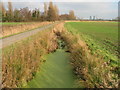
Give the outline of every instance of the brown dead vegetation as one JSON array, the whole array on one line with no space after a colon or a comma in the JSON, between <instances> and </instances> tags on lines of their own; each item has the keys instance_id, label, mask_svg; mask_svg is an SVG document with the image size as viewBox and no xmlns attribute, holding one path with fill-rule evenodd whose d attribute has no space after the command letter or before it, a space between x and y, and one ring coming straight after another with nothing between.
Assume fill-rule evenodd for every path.
<instances>
[{"instance_id":1,"label":"brown dead vegetation","mask_svg":"<svg viewBox=\"0 0 120 90\"><path fill-rule=\"evenodd\" d=\"M58 25L57 25L55 29L54 30L55 33L57 33L66 44L68 49L67 52L68 50L71 54L71 63L73 66L74 73L77 75L78 79L79 86L80 85L82 84L79 82L83 82L84 86L84 87L89 88L96 88L94 87L101 88L117 88L118 86L118 75L114 74L112 71L113 68L108 65L107 62L104 61L101 55L101 58L96 55L92 55L91 56L90 51L87 46L85 42L81 40L79 35L76 35L69 32L64 28L64 24L63 23Z\"/></svg>"},{"instance_id":2,"label":"brown dead vegetation","mask_svg":"<svg viewBox=\"0 0 120 90\"><path fill-rule=\"evenodd\" d=\"M36 73L39 68L39 65L43 62L42 57L42 56L51 52L53 52L57 49L57 45L56 36L52 30L45 30L43 31L42 31L36 35L33 36L29 38L28 39L16 44L14 44L8 47L3 49L2 60L2 87L5 88L14 88L23 86L25 84L34 77Z\"/></svg>"},{"instance_id":3,"label":"brown dead vegetation","mask_svg":"<svg viewBox=\"0 0 120 90\"><path fill-rule=\"evenodd\" d=\"M30 30L40 27L53 23L51 22L33 22L31 23L22 24L8 25L2 25L2 31L0 35L3 35L1 36L0 37L10 36L8 35L10 35L22 32L29 30Z\"/></svg>"},{"instance_id":4,"label":"brown dead vegetation","mask_svg":"<svg viewBox=\"0 0 120 90\"><path fill-rule=\"evenodd\" d=\"M116 88L118 83L118 76L113 73L112 72L112 67L109 66L103 59L99 57L99 58L95 55L91 55L89 50L85 42L81 40L80 36L78 35L73 34L67 31L64 27L64 23L61 23L57 25L51 31L47 30L41 32L43 33L40 33L32 37L34 39L30 40L29 40L14 46L14 45L3 50L3 78L2 83L3 87L9 87L7 88L13 87L11 88L23 86L20 84L23 84L32 79L34 76L38 68L40 63L45 60L42 60L42 56L48 53L53 52L58 48L57 37L58 35L62 41L63 40L66 44L67 48L67 50L65 51L70 52L71 58L71 63L73 67L73 70L78 79L79 86L77 87L80 87L82 81L83 86L87 88L96 88L94 87L101 88Z\"/></svg>"}]
</instances>

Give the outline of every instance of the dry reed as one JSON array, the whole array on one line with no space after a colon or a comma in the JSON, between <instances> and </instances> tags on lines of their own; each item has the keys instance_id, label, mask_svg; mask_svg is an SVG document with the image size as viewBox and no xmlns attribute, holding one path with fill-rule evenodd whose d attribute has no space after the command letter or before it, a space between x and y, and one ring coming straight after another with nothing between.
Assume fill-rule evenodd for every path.
<instances>
[{"instance_id":1,"label":"dry reed","mask_svg":"<svg viewBox=\"0 0 120 90\"><path fill-rule=\"evenodd\" d=\"M2 87L5 88L14 88L23 86L34 77L36 73L39 68L39 66L42 62L42 56L51 52L55 51L57 48L57 44L56 37L52 30L46 30L42 31L36 35L33 36L19 43L15 44L12 45L8 47L3 49L2 60L3 58L2 67Z\"/></svg>"},{"instance_id":2,"label":"dry reed","mask_svg":"<svg viewBox=\"0 0 120 90\"><path fill-rule=\"evenodd\" d=\"M1 34L2 36L1 37L9 36L10 35L22 32L29 30L30 30L40 27L53 23L51 22L33 22L31 23L22 24L8 25L2 25L2 30Z\"/></svg>"},{"instance_id":3,"label":"dry reed","mask_svg":"<svg viewBox=\"0 0 120 90\"><path fill-rule=\"evenodd\" d=\"M86 44L82 39L81 41L80 35L74 34L73 34L69 32L64 28L64 24L62 22L61 24L56 26L56 29L54 29L54 32L57 33L66 44L68 49L67 52L68 50L71 54L71 63L73 66L74 73L76 74L78 78L78 82L84 82L84 87L89 88L96 88L94 87L101 88L117 88L118 86L118 75L112 72L113 70L113 68L107 64L109 62L106 62L102 59L104 58L97 57L97 55L92 55L90 54L90 50L88 48Z\"/></svg>"}]
</instances>

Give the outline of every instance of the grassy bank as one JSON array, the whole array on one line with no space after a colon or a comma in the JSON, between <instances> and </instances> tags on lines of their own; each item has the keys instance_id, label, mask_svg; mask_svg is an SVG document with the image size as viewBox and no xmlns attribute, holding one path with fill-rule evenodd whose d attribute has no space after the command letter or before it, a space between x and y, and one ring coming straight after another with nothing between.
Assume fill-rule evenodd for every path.
<instances>
[{"instance_id":1,"label":"grassy bank","mask_svg":"<svg viewBox=\"0 0 120 90\"><path fill-rule=\"evenodd\" d=\"M3 36L0 36L1 37L5 37L9 36L23 32L37 28L47 25L53 23L51 22L30 22L32 23L29 22L27 23L6 23L5 25L5 22L2 26L2 30L1 35Z\"/></svg>"},{"instance_id":2,"label":"grassy bank","mask_svg":"<svg viewBox=\"0 0 120 90\"><path fill-rule=\"evenodd\" d=\"M59 36L60 34L61 39L63 39L66 43L67 49L66 51L71 53L71 64L72 64L74 68L74 72L78 78L78 83L78 87L80 87L79 85L83 84L82 85L87 88L90 87L106 88L110 88L119 87L117 86L118 84L118 77L115 69L117 68L110 66L108 62L103 59L102 57L98 57L97 55L91 54L91 51L87 45L81 38L81 37L77 32L73 31L69 28L68 29L67 27L68 31L64 29L64 27L63 25L59 25L57 28L59 28L59 30L57 29L55 31Z\"/></svg>"},{"instance_id":3,"label":"grassy bank","mask_svg":"<svg viewBox=\"0 0 120 90\"><path fill-rule=\"evenodd\" d=\"M78 23L74 22L68 22L70 23L66 23L65 26L69 31L70 32L74 34L76 34L76 33L80 35L82 39L86 42L89 49L92 55L96 55L98 57L103 58L106 62L107 60L108 64L116 68L117 69L118 67L118 57L116 56L120 55L118 53L118 31L117 22L76 22ZM118 73L118 72L116 69L116 73ZM77 27L79 26L80 28Z\"/></svg>"},{"instance_id":4,"label":"grassy bank","mask_svg":"<svg viewBox=\"0 0 120 90\"><path fill-rule=\"evenodd\" d=\"M72 85L73 81L72 77L70 76L72 72L70 70L70 73L68 68L66 72L65 69L65 63L68 62L63 60L68 60L68 56L64 53L68 52L70 56L70 64L72 65L72 69L77 78L76 82L74 87L81 88L81 87L92 88L96 88L94 87L101 88L114 88L118 87L118 67L116 61L116 57L110 56L114 54L110 53L107 53L109 56L110 54L109 59L105 59L102 53L106 53L103 49L97 47L101 47L88 35L86 36L85 34L78 32L78 30L74 28L70 25L68 25L64 27L64 23L61 23L52 28L49 30L45 30L21 42L12 45L8 47L3 49L3 76L2 81L3 87L21 87L25 85L29 82L27 87L69 87ZM53 52L58 48L60 48L60 49L64 48L65 52L61 52L50 53ZM49 53L48 58L43 58L44 54L45 55ZM110 60L112 59L112 61L115 60L115 62L111 64ZM101 53L97 53L99 49L101 50ZM61 61L56 61L57 58L57 60L62 59ZM37 73L38 74L35 73L39 70L41 71ZM52 77L54 73L56 76ZM46 81L45 76L48 77ZM56 84L57 81L60 84ZM66 81L66 86L62 84L65 84ZM64 76L64 73L68 73L66 74ZM63 81L58 81L61 79ZM108 52L110 51L105 50ZM40 83L40 85L37 84ZM53 65L48 65L51 64ZM51 71L54 70L56 71ZM43 84L42 82L43 79Z\"/></svg>"},{"instance_id":5,"label":"grassy bank","mask_svg":"<svg viewBox=\"0 0 120 90\"><path fill-rule=\"evenodd\" d=\"M39 66L43 60L40 58L44 55L55 51L57 47L57 43L55 34L53 33L52 28L49 30L39 31L41 32L37 34L28 38L25 40L12 45L3 49L2 58L2 87L13 88L20 87L27 83L29 81L35 76L37 71L39 67Z\"/></svg>"}]
</instances>

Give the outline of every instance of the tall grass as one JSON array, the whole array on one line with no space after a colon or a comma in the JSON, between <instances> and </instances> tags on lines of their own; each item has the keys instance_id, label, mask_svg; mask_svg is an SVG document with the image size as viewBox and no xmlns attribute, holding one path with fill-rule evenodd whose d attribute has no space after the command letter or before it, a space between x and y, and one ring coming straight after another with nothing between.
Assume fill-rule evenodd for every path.
<instances>
[{"instance_id":1,"label":"tall grass","mask_svg":"<svg viewBox=\"0 0 120 90\"><path fill-rule=\"evenodd\" d=\"M1 35L3 36L0 36L1 37L9 36L10 35L22 32L29 30L31 30L42 26L52 23L50 22L34 22L30 23L18 24L16 24L8 25L10 24L6 25L3 24L2 26L2 30Z\"/></svg>"},{"instance_id":2,"label":"tall grass","mask_svg":"<svg viewBox=\"0 0 120 90\"><path fill-rule=\"evenodd\" d=\"M109 63L104 61L102 57L103 56L96 57L98 56L94 54L94 55L91 54L89 49L85 42L82 40L79 34L74 34L71 32L70 32L64 28L64 23L62 23L57 25L53 28L54 29L42 31L36 35L31 37L26 40L3 49L3 65L2 63L3 71L2 75L3 73L2 83L3 87L8 87L8 88L12 87L12 88L16 87L20 87L33 78L34 78L35 75L39 66L42 62L43 61L42 56L51 52L54 52L58 47L58 41L56 40L60 39L65 42L65 48L67 52L70 52L71 58L71 63L73 67L73 70L77 77L77 81L78 85L77 87L82 87L79 85L83 84L84 87L89 88L97 87L98 88L113 88L118 87L118 78L117 74L113 73L114 69L114 68L108 65Z\"/></svg>"},{"instance_id":3,"label":"tall grass","mask_svg":"<svg viewBox=\"0 0 120 90\"><path fill-rule=\"evenodd\" d=\"M63 24L57 26L57 29L54 29L54 32L56 32L56 34L60 36L62 40L64 40L65 43L66 41L67 48L68 50L71 54L71 63L73 66L74 73L75 73L78 78L78 82L79 84L78 87L80 87L79 85L80 85L82 81L82 85L83 83L84 87L91 88L97 87L98 88L113 88L118 87L118 75L114 73L113 72L114 68L108 65L109 63L104 61L102 57L103 56L96 57L98 56L94 54L94 55L91 54L89 49L88 48L88 47L84 41L83 41L79 35L75 34L72 33L67 31L64 27Z\"/></svg>"},{"instance_id":4,"label":"tall grass","mask_svg":"<svg viewBox=\"0 0 120 90\"><path fill-rule=\"evenodd\" d=\"M2 60L3 58L2 67L2 87L7 88L14 88L24 86L24 84L25 84L34 77L37 71L39 66L42 62L42 61L46 61L42 59L42 56L51 52L55 51L57 47L57 44L56 37L51 28L50 30L46 30L42 31L36 35L30 37L23 41L12 45L8 47L3 49Z\"/></svg>"}]
</instances>

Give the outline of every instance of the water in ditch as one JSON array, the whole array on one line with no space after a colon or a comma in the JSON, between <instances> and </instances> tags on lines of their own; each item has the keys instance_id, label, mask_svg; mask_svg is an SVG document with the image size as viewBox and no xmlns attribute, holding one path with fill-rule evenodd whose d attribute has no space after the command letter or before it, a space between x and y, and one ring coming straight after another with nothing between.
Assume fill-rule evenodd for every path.
<instances>
[{"instance_id":1,"label":"water in ditch","mask_svg":"<svg viewBox=\"0 0 120 90\"><path fill-rule=\"evenodd\" d=\"M75 80L74 75L72 69L72 67L70 63L70 54L64 51L63 47L65 46L64 43L63 41L62 43L61 39L59 42L58 40L59 45L59 49L57 49L57 51L53 53L51 53L45 56L44 59L46 61L41 64L39 72L38 71L34 79L31 80L26 87L29 88L70 88L74 87L74 82Z\"/></svg>"}]
</instances>

